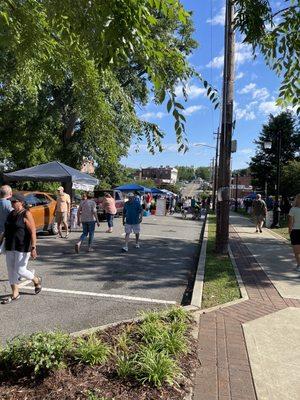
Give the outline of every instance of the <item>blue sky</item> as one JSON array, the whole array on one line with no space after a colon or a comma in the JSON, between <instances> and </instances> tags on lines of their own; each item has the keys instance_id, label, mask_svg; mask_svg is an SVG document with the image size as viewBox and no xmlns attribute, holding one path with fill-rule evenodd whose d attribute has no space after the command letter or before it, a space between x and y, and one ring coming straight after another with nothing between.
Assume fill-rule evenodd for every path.
<instances>
[{"instance_id":1,"label":"blue sky","mask_svg":"<svg viewBox=\"0 0 300 400\"><path fill-rule=\"evenodd\" d=\"M189 151L184 154L177 152L173 117L167 114L166 105L158 106L150 104L142 109L138 109L138 114L144 119L158 124L166 134L164 141L164 152L152 155L147 151L146 146L142 144L138 153L134 152L136 146L132 145L128 156L121 161L124 165L134 167L140 167L166 165L183 165L208 166L214 156L214 149L197 146L198 142L213 146L215 142L213 132L217 131L220 120L220 111L215 111L206 96L200 81L194 80L189 83L189 98L186 103L181 99L185 107L185 113L187 120L186 129L189 142ZM275 104L279 86L279 80L275 73L267 68L263 60L259 55L254 61L251 47L242 44L241 37L237 35L236 42L235 101L234 111L236 120L236 125L233 139L237 139L238 149L231 160L233 169L246 167L255 149L253 142L260 132L262 125L267 122L269 113L277 114L278 110ZM224 0L181 0L187 10L192 10L195 28L194 37L200 45L189 59L192 65L210 82L221 92L222 78L224 39ZM273 1L276 9L285 1ZM177 91L180 96L180 86Z\"/></svg>"}]
</instances>

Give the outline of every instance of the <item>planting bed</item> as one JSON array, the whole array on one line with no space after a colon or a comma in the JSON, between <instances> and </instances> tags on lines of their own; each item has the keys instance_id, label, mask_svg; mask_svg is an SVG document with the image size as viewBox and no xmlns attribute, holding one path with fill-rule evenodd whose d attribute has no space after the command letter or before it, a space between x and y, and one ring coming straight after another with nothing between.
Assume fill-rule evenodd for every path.
<instances>
[{"instance_id":1,"label":"planting bed","mask_svg":"<svg viewBox=\"0 0 300 400\"><path fill-rule=\"evenodd\" d=\"M120 324L84 338L72 338L68 335L58 333L36 334L8 345L0 354L0 400L31 400L35 399L54 400L58 399L69 400L79 399L96 400L153 400L157 399L182 400L192 385L193 372L197 366L196 344L192 338L190 332L193 324L185 311L181 308L176 308L163 312L151 312L144 315L141 322Z\"/></svg>"}]
</instances>

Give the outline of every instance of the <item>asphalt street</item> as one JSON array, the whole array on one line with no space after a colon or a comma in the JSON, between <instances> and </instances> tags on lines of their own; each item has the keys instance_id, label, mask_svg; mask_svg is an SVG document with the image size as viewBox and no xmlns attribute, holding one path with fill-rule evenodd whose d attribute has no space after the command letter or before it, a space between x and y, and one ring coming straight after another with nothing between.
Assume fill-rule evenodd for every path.
<instances>
[{"instance_id":1,"label":"asphalt street","mask_svg":"<svg viewBox=\"0 0 300 400\"><path fill-rule=\"evenodd\" d=\"M58 329L71 332L136 317L140 311L152 308L161 308L182 302L189 278L197 260L197 253L202 222L182 219L178 214L173 216L161 217L152 216L144 218L142 225L141 240L141 248L135 249L133 237L127 253L122 253L121 248L124 241L123 227L120 219L115 219L115 228L112 234L104 233L107 227L104 221L96 231L94 247L95 251L87 254L87 245L82 246L80 254L75 254L74 246L81 232L72 232L68 239L61 239L41 234L38 239L38 260L30 261L29 268L35 270L37 274L42 276L44 289L40 295L35 296L31 282L22 282L20 301L6 305L0 305L0 336L2 342L17 335L30 333L35 331ZM0 259L0 298L10 293L8 282L4 255Z\"/></svg>"}]
</instances>

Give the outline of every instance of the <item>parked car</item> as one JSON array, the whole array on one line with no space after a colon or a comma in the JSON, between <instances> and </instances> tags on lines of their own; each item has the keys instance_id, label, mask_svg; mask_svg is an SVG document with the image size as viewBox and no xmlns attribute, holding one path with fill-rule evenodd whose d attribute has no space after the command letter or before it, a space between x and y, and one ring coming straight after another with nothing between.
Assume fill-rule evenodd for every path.
<instances>
[{"instance_id":1,"label":"parked car","mask_svg":"<svg viewBox=\"0 0 300 400\"><path fill-rule=\"evenodd\" d=\"M117 212L116 216L119 216L123 214L124 200L123 195L121 191L112 189L107 190L103 189L99 189L99 190L94 191L94 199L96 203L97 207L98 217L100 219L104 219L105 217L105 212L102 205L103 200L104 196L105 193L109 193L115 200L115 201Z\"/></svg>"},{"instance_id":2,"label":"parked car","mask_svg":"<svg viewBox=\"0 0 300 400\"><path fill-rule=\"evenodd\" d=\"M54 214L56 205L56 201L50 194L42 192L20 192L25 196L27 206L30 210L33 216L35 223L37 232L48 231L49 233L54 235L57 234L57 225L55 221L55 216Z\"/></svg>"}]
</instances>

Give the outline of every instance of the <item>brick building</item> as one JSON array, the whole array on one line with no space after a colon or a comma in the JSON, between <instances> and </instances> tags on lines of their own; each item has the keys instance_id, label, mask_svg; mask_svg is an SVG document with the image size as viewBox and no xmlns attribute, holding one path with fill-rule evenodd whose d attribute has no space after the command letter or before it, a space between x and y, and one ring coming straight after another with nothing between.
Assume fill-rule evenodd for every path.
<instances>
[{"instance_id":1,"label":"brick building","mask_svg":"<svg viewBox=\"0 0 300 400\"><path fill-rule=\"evenodd\" d=\"M251 177L250 175L246 175L244 176L238 176L237 185L238 192L237 195L238 198L242 198L249 194L253 192L253 187L251 184ZM234 198L236 197L236 176L232 176L231 187L231 197Z\"/></svg>"}]
</instances>

